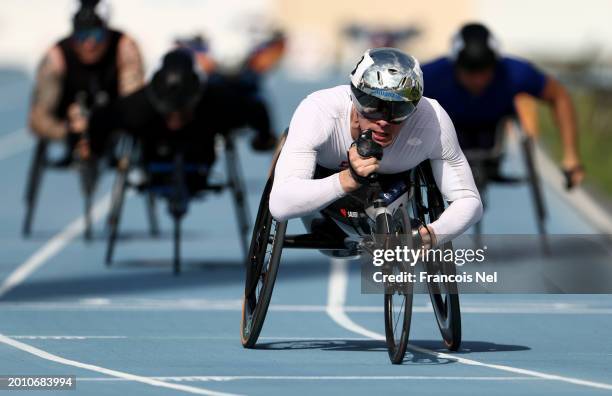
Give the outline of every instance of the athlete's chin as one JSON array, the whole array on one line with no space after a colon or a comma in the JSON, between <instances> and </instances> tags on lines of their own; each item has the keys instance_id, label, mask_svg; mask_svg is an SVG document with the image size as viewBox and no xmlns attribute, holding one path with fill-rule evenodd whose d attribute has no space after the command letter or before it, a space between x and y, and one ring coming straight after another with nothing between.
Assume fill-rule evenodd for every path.
<instances>
[{"instance_id":1,"label":"athlete's chin","mask_svg":"<svg viewBox=\"0 0 612 396\"><path fill-rule=\"evenodd\" d=\"M372 137L373 141L377 143L383 147L385 147L389 146L392 142L392 137L390 134L373 132Z\"/></svg>"}]
</instances>

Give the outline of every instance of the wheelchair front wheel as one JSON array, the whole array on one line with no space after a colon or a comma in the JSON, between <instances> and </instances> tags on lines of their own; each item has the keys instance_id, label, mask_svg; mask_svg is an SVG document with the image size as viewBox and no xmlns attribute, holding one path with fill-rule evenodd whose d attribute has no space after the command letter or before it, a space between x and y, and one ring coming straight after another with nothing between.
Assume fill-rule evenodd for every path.
<instances>
[{"instance_id":1,"label":"wheelchair front wheel","mask_svg":"<svg viewBox=\"0 0 612 396\"><path fill-rule=\"evenodd\" d=\"M402 364L408 344L411 322L413 299L413 287L411 281L398 284L385 285L384 306L385 334L389 357L393 364ZM376 220L376 233L386 240L385 247L390 248L399 245L412 247L411 225L408 215L402 207L393 218L390 214L379 215ZM406 262L385 263L386 268L383 268L383 273L391 275L408 274L413 273L413 268Z\"/></svg>"}]
</instances>

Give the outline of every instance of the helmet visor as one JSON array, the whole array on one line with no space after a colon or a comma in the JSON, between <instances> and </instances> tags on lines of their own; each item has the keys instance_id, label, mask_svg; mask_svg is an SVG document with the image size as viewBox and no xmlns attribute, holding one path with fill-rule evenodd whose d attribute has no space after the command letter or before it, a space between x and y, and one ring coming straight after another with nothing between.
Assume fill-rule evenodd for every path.
<instances>
[{"instance_id":1,"label":"helmet visor","mask_svg":"<svg viewBox=\"0 0 612 396\"><path fill-rule=\"evenodd\" d=\"M400 124L408 118L416 109L416 103L404 101L385 101L377 97L365 93L357 89L351 84L353 102L358 112L364 117L371 120L384 120L393 124Z\"/></svg>"},{"instance_id":2,"label":"helmet visor","mask_svg":"<svg viewBox=\"0 0 612 396\"><path fill-rule=\"evenodd\" d=\"M107 35L106 29L101 28L93 28L89 29L83 29L75 31L72 36L78 43L82 43L92 38L96 43L100 43L104 41Z\"/></svg>"}]
</instances>

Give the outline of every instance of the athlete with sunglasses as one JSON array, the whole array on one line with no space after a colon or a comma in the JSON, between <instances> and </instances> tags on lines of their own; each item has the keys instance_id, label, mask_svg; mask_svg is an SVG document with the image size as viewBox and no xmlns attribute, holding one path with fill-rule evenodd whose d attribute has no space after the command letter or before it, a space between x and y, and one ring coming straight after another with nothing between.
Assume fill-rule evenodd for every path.
<instances>
[{"instance_id":1,"label":"athlete with sunglasses","mask_svg":"<svg viewBox=\"0 0 612 396\"><path fill-rule=\"evenodd\" d=\"M396 174L413 168L425 160L430 160L438 187L450 205L439 219L420 228L420 234L427 245L439 244L456 237L481 218L482 208L480 197L475 185L469 165L459 146L452 122L442 107L434 100L423 97L423 79L418 60L392 47L367 50L352 72L350 84L314 92L302 101L293 115L287 137L277 162L269 205L271 214L278 220L302 217L307 228L314 224L309 217L331 203L358 189L371 173ZM353 143L364 130L372 130L372 140L384 148L382 159L361 157ZM316 178L320 168L329 170L327 177Z\"/></svg>"},{"instance_id":2,"label":"athlete with sunglasses","mask_svg":"<svg viewBox=\"0 0 612 396\"><path fill-rule=\"evenodd\" d=\"M56 140L66 139L73 144L79 139L69 138L83 129L81 125L71 123L69 114L82 111L83 106L88 108L108 105L118 97L134 92L144 84L144 72L140 52L134 40L120 31L111 29L107 24L108 7L104 1L94 0L81 0L80 6L73 17L73 31L69 36L61 40L46 52L38 69L29 117L31 130L38 136L45 139Z\"/></svg>"}]
</instances>

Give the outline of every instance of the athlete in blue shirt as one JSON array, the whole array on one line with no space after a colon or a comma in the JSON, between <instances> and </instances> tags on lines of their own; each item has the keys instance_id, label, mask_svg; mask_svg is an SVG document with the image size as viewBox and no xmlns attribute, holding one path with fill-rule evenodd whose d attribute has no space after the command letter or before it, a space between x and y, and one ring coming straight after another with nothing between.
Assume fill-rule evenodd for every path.
<instances>
[{"instance_id":1,"label":"athlete in blue shirt","mask_svg":"<svg viewBox=\"0 0 612 396\"><path fill-rule=\"evenodd\" d=\"M584 177L578 150L576 117L574 107L567 91L557 80L543 73L525 60L500 55L498 44L493 36L485 26L473 23L464 25L453 38L450 56L437 59L423 66L424 84L424 95L437 100L448 113L454 123L461 146L464 150L492 148L495 143L495 131L500 121L506 117L515 115L515 96L525 93L548 102L553 109L563 145L563 156L562 165L570 186L580 184ZM523 123L523 128L530 129L530 125ZM526 130L532 135L537 131Z\"/></svg>"}]
</instances>

